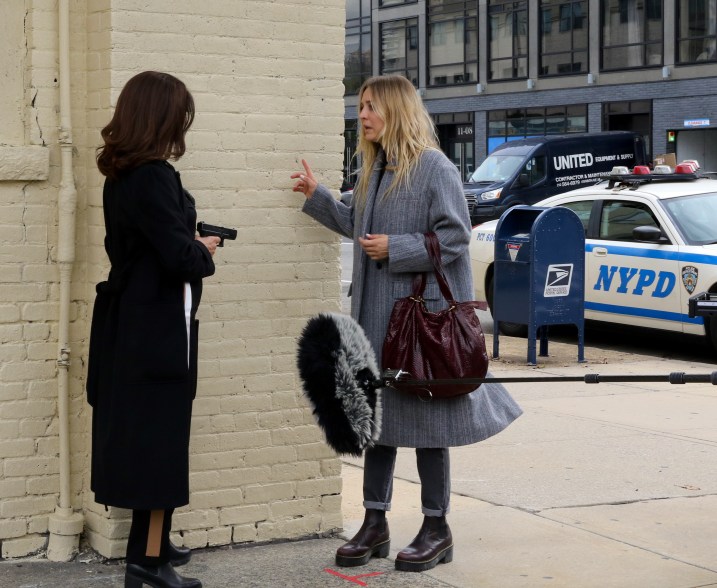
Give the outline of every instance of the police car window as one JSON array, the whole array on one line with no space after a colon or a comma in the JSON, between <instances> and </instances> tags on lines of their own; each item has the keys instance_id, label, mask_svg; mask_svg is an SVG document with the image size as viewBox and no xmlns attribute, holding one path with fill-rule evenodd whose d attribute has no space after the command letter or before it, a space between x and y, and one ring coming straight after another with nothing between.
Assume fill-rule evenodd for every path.
<instances>
[{"instance_id":1,"label":"police car window","mask_svg":"<svg viewBox=\"0 0 717 588\"><path fill-rule=\"evenodd\" d=\"M588 228L590 218L590 214L593 206L593 201L579 201L577 202L572 202L559 205L566 208L567 208L576 213L583 225L586 235Z\"/></svg>"},{"instance_id":2,"label":"police car window","mask_svg":"<svg viewBox=\"0 0 717 588\"><path fill-rule=\"evenodd\" d=\"M659 224L647 205L638 202L626 201L609 201L604 203L601 216L599 235L600 239L624 241L633 241L632 229L641 226L651 226L659 228Z\"/></svg>"},{"instance_id":3,"label":"police car window","mask_svg":"<svg viewBox=\"0 0 717 588\"><path fill-rule=\"evenodd\" d=\"M694 245L702 245L710 243L717 243L717 193L708 193L683 196L676 198L665 199L661 201L663 206L672 219L687 244Z\"/></svg>"}]
</instances>

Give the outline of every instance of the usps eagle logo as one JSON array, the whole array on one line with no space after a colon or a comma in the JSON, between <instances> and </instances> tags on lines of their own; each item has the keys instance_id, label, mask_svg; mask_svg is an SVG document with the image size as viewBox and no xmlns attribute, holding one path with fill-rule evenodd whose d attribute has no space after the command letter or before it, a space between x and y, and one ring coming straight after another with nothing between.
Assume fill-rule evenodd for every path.
<instances>
[{"instance_id":1,"label":"usps eagle logo","mask_svg":"<svg viewBox=\"0 0 717 588\"><path fill-rule=\"evenodd\" d=\"M690 266L684 266L681 271L682 281L685 288L689 294L692 294L696 288L698 280L698 269L694 266L688 265Z\"/></svg>"},{"instance_id":2,"label":"usps eagle logo","mask_svg":"<svg viewBox=\"0 0 717 588\"><path fill-rule=\"evenodd\" d=\"M571 279L573 274L573 264L551 264L548 266L543 296L546 297L557 297L568 296L570 292Z\"/></svg>"}]
</instances>

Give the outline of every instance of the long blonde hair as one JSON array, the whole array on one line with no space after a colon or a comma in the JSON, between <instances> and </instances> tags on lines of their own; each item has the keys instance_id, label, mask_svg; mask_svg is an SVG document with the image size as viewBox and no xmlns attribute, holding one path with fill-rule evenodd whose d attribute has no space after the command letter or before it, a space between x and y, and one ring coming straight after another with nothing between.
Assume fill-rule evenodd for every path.
<instances>
[{"instance_id":1,"label":"long blonde hair","mask_svg":"<svg viewBox=\"0 0 717 588\"><path fill-rule=\"evenodd\" d=\"M359 135L356 156L361 157L361 171L359 180L354 190L354 201L361 209L365 205L371 173L381 146L386 153L387 169L394 171L394 178L388 189L387 194L403 183L409 185L410 175L422 152L428 149L439 149L435 127L432 120L412 83L402 75L385 75L372 77L365 81L359 90L359 116L364 93L367 88L371 88L373 109L384 123L378 142L369 141L364 137L363 128L359 124Z\"/></svg>"}]
</instances>

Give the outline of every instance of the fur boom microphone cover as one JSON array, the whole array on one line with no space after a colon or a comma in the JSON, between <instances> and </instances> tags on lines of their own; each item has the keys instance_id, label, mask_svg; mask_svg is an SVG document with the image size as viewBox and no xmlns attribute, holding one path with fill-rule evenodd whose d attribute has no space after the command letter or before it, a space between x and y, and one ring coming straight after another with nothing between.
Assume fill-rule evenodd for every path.
<instances>
[{"instance_id":1,"label":"fur boom microphone cover","mask_svg":"<svg viewBox=\"0 0 717 588\"><path fill-rule=\"evenodd\" d=\"M379 392L373 383L380 377L374 352L361 326L349 316L336 313L322 313L308 320L298 341L297 365L305 394L313 407L313 411L329 445L339 454L359 456L379 438L381 425L381 405Z\"/></svg>"}]
</instances>

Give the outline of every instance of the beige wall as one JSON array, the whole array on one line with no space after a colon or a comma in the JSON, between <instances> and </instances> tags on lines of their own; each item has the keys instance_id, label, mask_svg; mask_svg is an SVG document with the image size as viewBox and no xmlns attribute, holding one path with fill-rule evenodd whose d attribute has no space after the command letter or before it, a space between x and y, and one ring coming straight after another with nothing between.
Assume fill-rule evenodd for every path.
<instances>
[{"instance_id":1,"label":"beige wall","mask_svg":"<svg viewBox=\"0 0 717 588\"><path fill-rule=\"evenodd\" d=\"M291 193L289 176L303 156L310 160L321 180L338 187L342 162L344 0L173 0L70 0L74 175L78 193L76 247L71 308L70 418L73 508L85 516L83 537L104 556L123 556L128 512L96 505L89 487L89 410L84 398L88 327L94 284L104 278L108 267L102 244L101 177L94 166L94 149L122 85L132 75L147 68L168 71L183 79L195 96L197 112L186 155L177 165L184 183L197 199L200 220L237 227L238 237L217 254L217 273L206 281L200 320L200 381L194 412L191 446L191 503L176 513L174 541L193 547L300 537L330 532L340 527L340 463L324 443L301 391L295 368L295 341L307 318L318 311L339 309L339 240L299 212L302 196ZM57 0L10 0L0 3L1 42L24 49L0 52L0 111L0 266L0 553L4 558L21 556L46 549L49 519L58 500L57 323L58 319L57 198L60 183Z\"/></svg>"}]
</instances>

